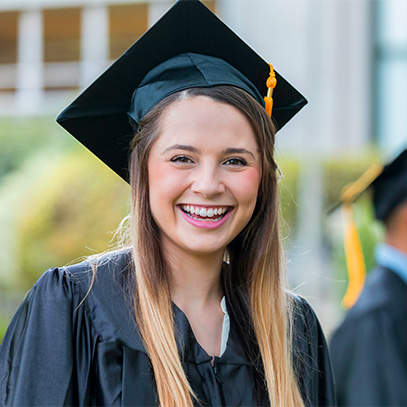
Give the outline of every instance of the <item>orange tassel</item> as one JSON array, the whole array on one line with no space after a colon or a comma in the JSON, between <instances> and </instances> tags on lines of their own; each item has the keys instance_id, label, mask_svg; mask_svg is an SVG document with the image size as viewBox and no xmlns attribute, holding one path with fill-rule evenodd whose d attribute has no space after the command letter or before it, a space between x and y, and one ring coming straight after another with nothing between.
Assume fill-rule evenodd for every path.
<instances>
[{"instance_id":1,"label":"orange tassel","mask_svg":"<svg viewBox=\"0 0 407 407\"><path fill-rule=\"evenodd\" d=\"M273 104L273 100L272 95L273 95L273 91L277 83L273 66L272 64L269 64L270 68L270 73L268 78L266 82L266 85L268 89L267 95L264 99L265 103L265 109L268 115L271 117L272 115Z\"/></svg>"}]
</instances>

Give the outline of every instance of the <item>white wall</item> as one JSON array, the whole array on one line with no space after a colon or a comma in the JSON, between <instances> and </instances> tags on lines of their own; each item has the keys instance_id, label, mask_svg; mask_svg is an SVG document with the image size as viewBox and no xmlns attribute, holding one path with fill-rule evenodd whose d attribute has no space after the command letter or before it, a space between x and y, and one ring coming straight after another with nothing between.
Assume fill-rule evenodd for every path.
<instances>
[{"instance_id":1,"label":"white wall","mask_svg":"<svg viewBox=\"0 0 407 407\"><path fill-rule=\"evenodd\" d=\"M350 147L356 150L364 146L370 137L371 85L372 81L371 62L372 49L370 1L366 0L220 0L219 5L219 13L228 24L269 62L273 63L276 70L292 83L307 97L309 104L293 122L287 125L278 139L279 147L313 155L337 152L338 148L346 150ZM313 142L318 137L318 143Z\"/></svg>"}]
</instances>

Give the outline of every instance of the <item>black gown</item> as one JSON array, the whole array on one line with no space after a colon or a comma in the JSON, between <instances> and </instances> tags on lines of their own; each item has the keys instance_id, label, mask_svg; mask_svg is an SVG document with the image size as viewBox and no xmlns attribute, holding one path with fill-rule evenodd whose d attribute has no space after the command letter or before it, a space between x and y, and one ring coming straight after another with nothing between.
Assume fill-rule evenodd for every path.
<instances>
[{"instance_id":1,"label":"black gown","mask_svg":"<svg viewBox=\"0 0 407 407\"><path fill-rule=\"evenodd\" d=\"M137 329L129 297L133 285L129 276L129 253L124 251L116 254L110 254L98 268L96 280L86 299L81 303L88 290L91 273L87 262L59 269L50 269L41 277L28 294L12 321L0 348L0 406L154 406L158 404L152 368ZM175 322L180 351L183 356L183 365L187 376L202 405L217 406L256 406L267 405L267 395L258 391L253 381L252 366L245 353L237 327L231 318L229 337L225 351L212 367L211 359L195 339L185 314L174 305ZM324 337L315 315L305 300L296 298L295 337L296 341L295 361L303 396L308 406L334 405L334 394L329 357Z\"/></svg>"},{"instance_id":2,"label":"black gown","mask_svg":"<svg viewBox=\"0 0 407 407\"><path fill-rule=\"evenodd\" d=\"M407 286L397 274L388 269L378 267L371 272L360 297L355 305L349 312L344 321L334 334L331 340L330 346L335 378L338 401L338 405L345 406L407 406Z\"/></svg>"}]
</instances>

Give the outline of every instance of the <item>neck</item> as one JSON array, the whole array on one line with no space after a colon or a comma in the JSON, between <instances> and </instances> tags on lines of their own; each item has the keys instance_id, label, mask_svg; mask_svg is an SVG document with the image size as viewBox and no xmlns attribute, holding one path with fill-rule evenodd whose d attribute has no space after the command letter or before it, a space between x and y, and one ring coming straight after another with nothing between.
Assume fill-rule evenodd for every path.
<instances>
[{"instance_id":1,"label":"neck","mask_svg":"<svg viewBox=\"0 0 407 407\"><path fill-rule=\"evenodd\" d=\"M388 220L386 224L386 230L385 243L390 245L399 250L405 254L407 254L407 202L401 204L397 207L393 211Z\"/></svg>"},{"instance_id":2,"label":"neck","mask_svg":"<svg viewBox=\"0 0 407 407\"><path fill-rule=\"evenodd\" d=\"M385 242L391 246L392 246L404 253L407 254L407 203L398 206L393 212L391 216L386 225L386 233Z\"/></svg>"},{"instance_id":3,"label":"neck","mask_svg":"<svg viewBox=\"0 0 407 407\"><path fill-rule=\"evenodd\" d=\"M392 246L400 251L405 254L407 254L407 234L405 234L398 236L394 234L387 234L385 239L385 243Z\"/></svg>"},{"instance_id":4,"label":"neck","mask_svg":"<svg viewBox=\"0 0 407 407\"><path fill-rule=\"evenodd\" d=\"M185 312L189 309L202 310L214 304L219 304L223 294L222 289L220 276L223 262L223 253L217 253L199 256L182 254L172 251L165 256L169 264L171 272L171 298L177 306Z\"/></svg>"}]
</instances>

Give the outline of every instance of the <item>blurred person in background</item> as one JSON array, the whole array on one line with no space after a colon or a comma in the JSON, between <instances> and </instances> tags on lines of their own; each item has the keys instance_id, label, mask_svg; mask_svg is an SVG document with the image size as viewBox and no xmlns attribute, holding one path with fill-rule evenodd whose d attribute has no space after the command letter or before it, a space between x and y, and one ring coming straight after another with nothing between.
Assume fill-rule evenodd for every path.
<instances>
[{"instance_id":1,"label":"blurred person in background","mask_svg":"<svg viewBox=\"0 0 407 407\"><path fill-rule=\"evenodd\" d=\"M59 116L58 122L126 180L129 174L132 195L132 216L129 247L91 258L79 264L48 270L29 293L12 321L0 349L0 404L9 406L110 405L181 407L196 405L225 406L330 406L335 404L331 367L325 339L315 314L306 301L287 292L283 279L278 218L278 168L274 160L275 124L279 129L307 103L302 96L197 0L180 1ZM277 78L278 86L273 107L273 90Z\"/></svg>"},{"instance_id":2,"label":"blurred person in background","mask_svg":"<svg viewBox=\"0 0 407 407\"><path fill-rule=\"evenodd\" d=\"M383 223L385 230L384 242L376 247L375 254L377 265L369 274L361 294L356 303L347 314L343 322L333 335L330 345L337 394L338 406L407 406L407 148L394 161L387 165L369 186L373 191L373 201L376 218Z\"/></svg>"}]
</instances>

